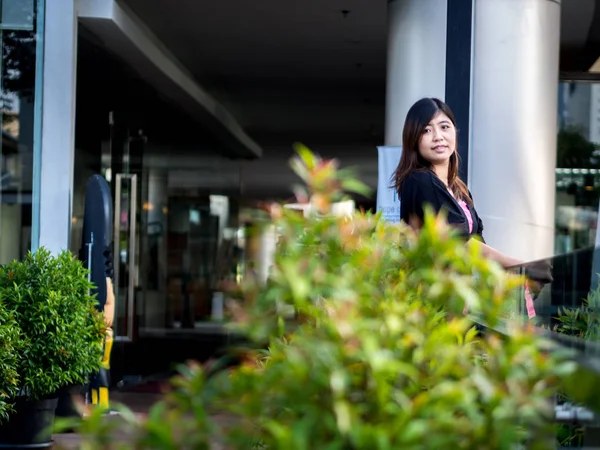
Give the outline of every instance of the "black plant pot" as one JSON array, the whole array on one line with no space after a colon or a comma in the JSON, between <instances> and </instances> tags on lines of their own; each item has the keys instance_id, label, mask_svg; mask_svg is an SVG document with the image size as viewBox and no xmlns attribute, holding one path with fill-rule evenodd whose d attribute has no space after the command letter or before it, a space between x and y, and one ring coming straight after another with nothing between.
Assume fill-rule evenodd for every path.
<instances>
[{"instance_id":1,"label":"black plant pot","mask_svg":"<svg viewBox=\"0 0 600 450\"><path fill-rule=\"evenodd\" d=\"M0 449L43 449L52 447L52 428L54 423L55 411L57 404L57 398L52 398L34 401L30 400L18 399L15 404L14 412L10 414L8 421L0 426Z\"/></svg>"},{"instance_id":2,"label":"black plant pot","mask_svg":"<svg viewBox=\"0 0 600 450\"><path fill-rule=\"evenodd\" d=\"M58 418L80 418L81 416L80 412L78 411L77 402L84 403L86 394L88 390L88 384L84 385L74 385L61 389L58 394L58 400L55 415Z\"/></svg>"}]
</instances>

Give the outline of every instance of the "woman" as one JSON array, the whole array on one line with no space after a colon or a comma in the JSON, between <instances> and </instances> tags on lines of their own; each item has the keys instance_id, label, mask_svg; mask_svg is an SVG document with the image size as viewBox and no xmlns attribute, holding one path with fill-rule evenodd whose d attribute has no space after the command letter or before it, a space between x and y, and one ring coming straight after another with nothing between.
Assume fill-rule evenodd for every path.
<instances>
[{"instance_id":1,"label":"woman","mask_svg":"<svg viewBox=\"0 0 600 450\"><path fill-rule=\"evenodd\" d=\"M437 213L441 210L446 211L448 223L458 228L469 244L479 246L484 256L496 261L505 268L523 264L520 260L506 255L485 244L482 233L483 225L475 209L471 195L465 184L458 176L457 131L455 119L449 107L439 99L425 98L416 102L410 109L407 115L403 131L403 147L401 159L393 177L393 186L399 192L401 216L402 220L417 229L423 224L424 208L427 204Z\"/></svg>"}]
</instances>

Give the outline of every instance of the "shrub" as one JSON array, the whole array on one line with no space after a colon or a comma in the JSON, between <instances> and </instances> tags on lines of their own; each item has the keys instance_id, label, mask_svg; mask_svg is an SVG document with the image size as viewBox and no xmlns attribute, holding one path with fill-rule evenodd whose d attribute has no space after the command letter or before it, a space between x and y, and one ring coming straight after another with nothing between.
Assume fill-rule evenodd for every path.
<instances>
[{"instance_id":1,"label":"shrub","mask_svg":"<svg viewBox=\"0 0 600 450\"><path fill-rule=\"evenodd\" d=\"M11 410L12 399L16 396L18 389L17 364L17 357L21 347L19 339L19 332L17 323L14 319L13 315L7 310L1 298L0 299L0 425L8 418L8 414Z\"/></svg>"},{"instance_id":2,"label":"shrub","mask_svg":"<svg viewBox=\"0 0 600 450\"><path fill-rule=\"evenodd\" d=\"M16 322L21 347L16 355L19 385L19 396L36 399L55 394L60 388L86 382L88 377L99 369L105 328L101 315L95 308L96 301L90 294L91 284L88 280L86 269L67 250L55 257L43 248L33 253L29 253L23 261L14 261L0 268L0 297L4 306Z\"/></svg>"},{"instance_id":3,"label":"shrub","mask_svg":"<svg viewBox=\"0 0 600 450\"><path fill-rule=\"evenodd\" d=\"M343 198L343 190L365 191L346 171L337 171L334 162L322 161L303 148L293 166L308 186L316 213L307 218L274 205L265 221L276 225L280 235L275 261L266 287L249 278L229 307L233 329L247 336L251 344L236 351L242 362L232 370L214 372L193 363L182 370L181 376L174 380L174 390L150 412L147 420L114 422L118 428L128 427L138 448L209 448L210 440L219 438L232 448L307 449L473 448L509 449L522 442L537 443L552 429L553 407L551 400L556 378L574 369L559 353L547 353L550 344L523 323L509 322L510 338L491 332L481 336L463 311L466 306L494 326L514 301L515 289L522 282L460 241L442 218L428 214L420 234L402 225L390 226L377 215L358 213L349 218L328 215L332 203ZM84 426L85 432L91 432L90 443L101 449L114 428L98 425L94 415ZM297 311L293 319L281 314L286 305Z\"/></svg>"}]
</instances>

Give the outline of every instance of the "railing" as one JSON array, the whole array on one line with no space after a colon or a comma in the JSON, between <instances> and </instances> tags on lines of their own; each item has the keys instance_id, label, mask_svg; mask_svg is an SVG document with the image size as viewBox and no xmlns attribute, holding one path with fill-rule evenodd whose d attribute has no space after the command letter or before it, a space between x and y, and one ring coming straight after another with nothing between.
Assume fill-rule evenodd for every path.
<instances>
[{"instance_id":1,"label":"railing","mask_svg":"<svg viewBox=\"0 0 600 450\"><path fill-rule=\"evenodd\" d=\"M561 347L573 349L573 358L579 368L569 379L565 380L565 384L575 388L556 399L555 414L556 423L562 424L561 435L557 439L557 448L600 448L600 278L600 248L583 250L541 261L531 262L519 267L511 268L512 272L535 277L541 268L550 264L553 280L544 285L534 302L536 317L532 319L539 327L538 332L551 339ZM566 334L558 313L566 309L572 311L578 308L582 311L590 313L593 318L592 329L588 329L582 324L582 333L575 332L576 336ZM528 318L525 297L524 287L513 312L518 316ZM480 318L472 317L473 321L485 329L491 328ZM493 329L502 334L508 334L507 328L502 323ZM586 310L584 300L592 293L597 293L597 298L591 297L592 302Z\"/></svg>"}]
</instances>

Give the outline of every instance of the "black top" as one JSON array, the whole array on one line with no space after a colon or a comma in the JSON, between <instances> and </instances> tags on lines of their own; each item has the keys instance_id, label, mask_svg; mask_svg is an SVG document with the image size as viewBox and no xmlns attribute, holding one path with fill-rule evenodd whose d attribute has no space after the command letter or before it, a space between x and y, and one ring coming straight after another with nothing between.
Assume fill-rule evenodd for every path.
<instances>
[{"instance_id":1,"label":"black top","mask_svg":"<svg viewBox=\"0 0 600 450\"><path fill-rule=\"evenodd\" d=\"M457 227L462 235L466 238L476 235L483 241L483 224L473 205L467 204L473 220L473 230L469 234L469 227L467 218L462 208L443 183L431 170L414 171L404 181L400 195L400 218L407 224L411 217L416 217L422 222L424 218L424 206L428 205L437 213L443 209L447 215L447 222Z\"/></svg>"}]
</instances>

